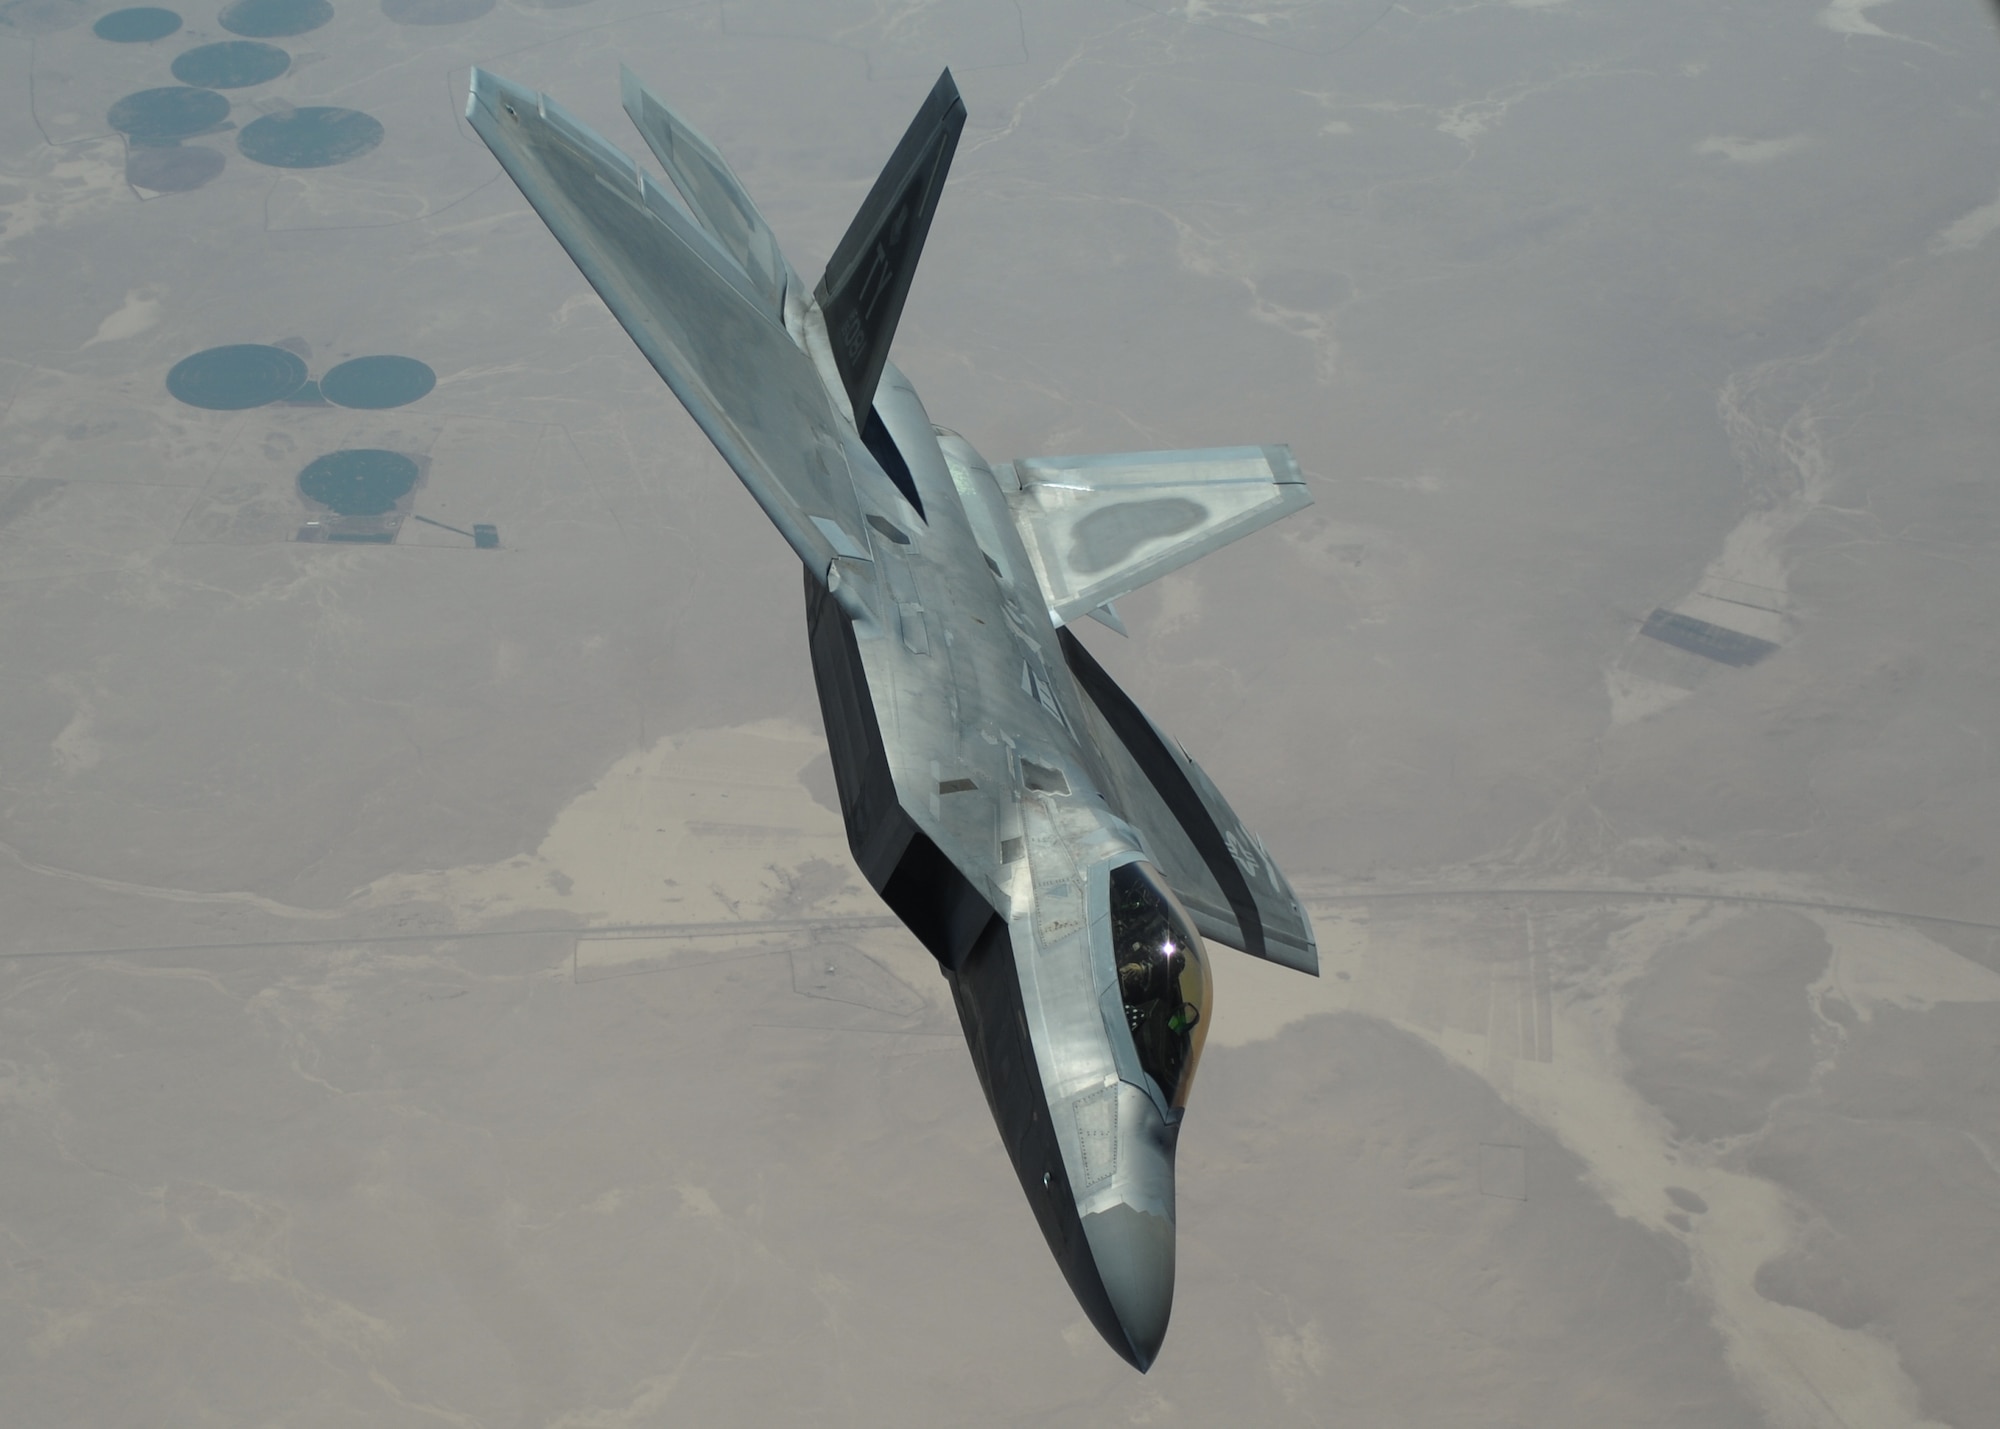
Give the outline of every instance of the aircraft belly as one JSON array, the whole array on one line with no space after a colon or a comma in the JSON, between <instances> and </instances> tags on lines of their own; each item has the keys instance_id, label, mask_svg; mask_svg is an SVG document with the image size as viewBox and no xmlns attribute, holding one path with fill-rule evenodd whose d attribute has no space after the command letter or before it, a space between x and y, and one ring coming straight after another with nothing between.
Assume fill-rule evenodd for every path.
<instances>
[{"instance_id":1,"label":"aircraft belly","mask_svg":"<svg viewBox=\"0 0 2000 1429\"><path fill-rule=\"evenodd\" d=\"M1066 1100L1056 1113L1046 1093L1022 995L1019 962L1037 954L997 921L950 979L954 1000L982 1087L1025 1196L1048 1245L1081 1308L1107 1342L1142 1369L1150 1362L1158 1341L1134 1347L1099 1265L1096 1250L1079 1206L1080 1187L1063 1142L1072 1139L1076 1120Z\"/></svg>"},{"instance_id":2,"label":"aircraft belly","mask_svg":"<svg viewBox=\"0 0 2000 1429\"><path fill-rule=\"evenodd\" d=\"M917 833L989 909L1011 917L1019 858L1019 759L1078 769L1065 724L1022 691L1019 666L994 656L988 642L957 638L951 617L962 596L952 588L949 571L921 558L878 551L879 585L870 604L886 618L858 623L809 571L806 575L809 636L824 721L854 858L870 884L883 894ZM923 929L915 929L943 962L951 959ZM922 621L923 640L910 640L904 622Z\"/></svg>"},{"instance_id":3,"label":"aircraft belly","mask_svg":"<svg viewBox=\"0 0 2000 1429\"><path fill-rule=\"evenodd\" d=\"M875 405L907 466L925 511L921 527L873 543L884 639L860 641L859 652L901 801L908 815L975 881L984 878L996 907L1008 908L1013 880L1001 844L1018 836L1019 759L1082 771L1072 717L1059 705L1058 682L1066 677L1051 627L1036 641L1033 621L1044 613L1014 601L1014 610L992 572L921 401L903 374L891 363L885 370ZM864 505L878 495L888 507L887 481L871 470Z\"/></svg>"},{"instance_id":4,"label":"aircraft belly","mask_svg":"<svg viewBox=\"0 0 2000 1429\"><path fill-rule=\"evenodd\" d=\"M806 573L809 640L849 840L863 873L944 967L983 1091L1038 1225L1081 1307L1109 1343L1142 1370L1155 1356L1170 1313L1174 1262L1173 1145L1177 1131L1137 1084L1143 1074L1124 1066L1102 1014L1102 981L1117 999L1115 978L1094 964L1076 831L1102 833L1092 797L1055 811L1046 794L1014 795L1009 744L958 738L959 726L912 698L926 687L912 663L926 659L881 629L862 640L846 611ZM1000 809L1030 831L1038 883L1051 858L1068 859L1071 918L1066 925L1037 918L1044 904L1035 894L1018 901L989 875L1006 864L993 843ZM910 786L944 765L925 756L928 749L958 749L974 776L994 779L992 797L977 787L913 799Z\"/></svg>"},{"instance_id":5,"label":"aircraft belly","mask_svg":"<svg viewBox=\"0 0 2000 1429\"><path fill-rule=\"evenodd\" d=\"M862 649L887 645L879 630L865 641L858 637L856 622L810 570L803 573L809 648L849 846L862 875L942 965L950 968L964 958L985 925L998 917L990 881L961 848L949 850L937 842L938 824L909 798L908 753L900 744L901 729L891 720L886 733L899 741L893 753L877 708L877 693Z\"/></svg>"},{"instance_id":6,"label":"aircraft belly","mask_svg":"<svg viewBox=\"0 0 2000 1429\"><path fill-rule=\"evenodd\" d=\"M1026 853L1035 889L1032 929L1036 955L1024 968L1024 998L1032 1004L1037 1028L1036 1044L1044 1054L1043 1073L1054 1094L1064 1096L1098 1088L1119 1074L1099 1005L1101 995L1115 980L1111 966L1093 967L1088 917L1088 874L1063 834L1053 799L1043 793L1024 796L1021 807Z\"/></svg>"}]
</instances>

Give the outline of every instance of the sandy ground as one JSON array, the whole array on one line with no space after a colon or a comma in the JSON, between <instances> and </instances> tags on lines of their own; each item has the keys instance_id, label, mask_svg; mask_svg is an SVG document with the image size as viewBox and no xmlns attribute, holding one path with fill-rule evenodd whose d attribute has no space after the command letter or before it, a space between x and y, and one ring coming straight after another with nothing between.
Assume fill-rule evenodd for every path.
<instances>
[{"instance_id":1,"label":"sandy ground","mask_svg":"<svg viewBox=\"0 0 2000 1429\"><path fill-rule=\"evenodd\" d=\"M0 3L0 640L0 1381L21 1424L811 1424L1986 1425L2000 1396L2000 941L1993 381L2000 255L1999 39L1976 5L1705 3L1655 15L1585 3L1017 3L338 1L275 80L229 91L231 126L178 141L208 178L183 192L127 182L163 170L106 117L194 46L232 37L207 3L156 42L99 39L104 4ZM1307 896L1323 950L1318 982L1219 951L1217 1013L1181 1149L1181 1282L1166 1352L1144 1379L1103 1350L1051 1266L1005 1164L936 970L859 882L840 835L787 552L456 117L472 63L539 86L633 149L615 94L621 60L686 109L737 163L803 273L816 271L939 64L950 60L972 115L896 352L933 412L991 456L1287 440L1315 486L1312 511L1120 603L1133 638L1083 638L1213 775ZM421 359L437 386L403 407L190 407L165 385L183 357L232 343L277 344L311 372L384 352ZM406 454L419 472L392 545L302 543L304 465L360 447ZM244 156L241 129L318 105L372 114L383 140L347 162L282 170ZM1733 665L1640 633L1658 611L1776 647Z\"/></svg>"}]
</instances>

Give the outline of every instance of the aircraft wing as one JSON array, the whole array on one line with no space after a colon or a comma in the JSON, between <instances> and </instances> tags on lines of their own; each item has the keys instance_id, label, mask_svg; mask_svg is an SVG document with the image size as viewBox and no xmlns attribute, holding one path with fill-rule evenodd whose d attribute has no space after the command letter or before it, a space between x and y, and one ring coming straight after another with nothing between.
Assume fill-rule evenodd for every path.
<instances>
[{"instance_id":1,"label":"aircraft wing","mask_svg":"<svg viewBox=\"0 0 2000 1429\"><path fill-rule=\"evenodd\" d=\"M753 207L735 211L734 221L709 214L705 225L620 152L545 97L475 68L467 108L469 121L625 329L809 568L822 574L837 556L865 558L870 546L856 503L834 409L815 367L782 325L771 301L781 259ZM690 131L679 140L663 107L648 113L642 129L699 174L708 146ZM725 167L704 176L723 200L722 184L739 194ZM742 254L742 262L718 241L717 232Z\"/></svg>"},{"instance_id":2,"label":"aircraft wing","mask_svg":"<svg viewBox=\"0 0 2000 1429\"><path fill-rule=\"evenodd\" d=\"M621 93L624 108L695 217L747 275L774 319L781 323L786 286L797 283L770 228L719 151L684 118L645 87L635 74L620 66Z\"/></svg>"},{"instance_id":3,"label":"aircraft wing","mask_svg":"<svg viewBox=\"0 0 2000 1429\"><path fill-rule=\"evenodd\" d=\"M1318 955L1309 920L1290 885L1257 836L1250 834L1200 766L1146 716L1070 631L1057 632L1066 662L1084 693L1095 745L1105 761L1121 816L1137 828L1154 862L1193 917L1203 937L1281 965L1318 976Z\"/></svg>"},{"instance_id":4,"label":"aircraft wing","mask_svg":"<svg viewBox=\"0 0 2000 1429\"><path fill-rule=\"evenodd\" d=\"M1004 486L1019 483L1008 499L1055 622L1067 623L1195 559L1311 503L1310 494L1288 447L1267 446L1086 456L1021 459L996 472Z\"/></svg>"}]
</instances>

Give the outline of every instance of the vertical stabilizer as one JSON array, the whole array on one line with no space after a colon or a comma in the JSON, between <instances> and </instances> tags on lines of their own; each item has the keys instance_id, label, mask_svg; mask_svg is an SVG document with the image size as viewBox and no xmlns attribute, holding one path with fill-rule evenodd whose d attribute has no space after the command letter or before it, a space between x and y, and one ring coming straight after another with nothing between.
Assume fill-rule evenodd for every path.
<instances>
[{"instance_id":1,"label":"vertical stabilizer","mask_svg":"<svg viewBox=\"0 0 2000 1429\"><path fill-rule=\"evenodd\" d=\"M839 244L816 291L837 368L858 425L865 422L967 112L948 68L940 77Z\"/></svg>"}]
</instances>

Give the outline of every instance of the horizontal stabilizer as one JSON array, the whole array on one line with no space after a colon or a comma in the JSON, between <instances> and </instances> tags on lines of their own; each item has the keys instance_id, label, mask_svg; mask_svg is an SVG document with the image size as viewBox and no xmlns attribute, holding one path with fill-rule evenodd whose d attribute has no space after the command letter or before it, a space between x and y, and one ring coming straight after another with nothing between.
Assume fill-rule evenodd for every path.
<instances>
[{"instance_id":1,"label":"horizontal stabilizer","mask_svg":"<svg viewBox=\"0 0 2000 1429\"><path fill-rule=\"evenodd\" d=\"M466 117L584 275L810 570L824 573L837 556L869 551L831 398L811 361L769 309L766 294L714 236L622 153L544 97L475 68Z\"/></svg>"},{"instance_id":2,"label":"horizontal stabilizer","mask_svg":"<svg viewBox=\"0 0 2000 1429\"><path fill-rule=\"evenodd\" d=\"M834 253L816 293L836 366L858 426L865 423L967 113L947 68L910 125Z\"/></svg>"},{"instance_id":3,"label":"horizontal stabilizer","mask_svg":"<svg viewBox=\"0 0 2000 1429\"><path fill-rule=\"evenodd\" d=\"M1096 728L1096 745L1105 756L1119 813L1138 830L1154 862L1193 917L1203 937L1317 977L1319 969L1316 945L1304 908L1258 838L1248 832L1198 764L1157 728L1069 630L1058 634L1067 664L1088 699L1087 717Z\"/></svg>"},{"instance_id":4,"label":"horizontal stabilizer","mask_svg":"<svg viewBox=\"0 0 2000 1429\"><path fill-rule=\"evenodd\" d=\"M643 86L635 74L621 66L620 77L624 108L699 223L737 263L779 321L790 270L771 230L723 157L691 124Z\"/></svg>"},{"instance_id":5,"label":"horizontal stabilizer","mask_svg":"<svg viewBox=\"0 0 2000 1429\"><path fill-rule=\"evenodd\" d=\"M1022 459L997 472L1009 494L1015 520L1056 623L1067 623L1206 554L1311 503L1312 499L1288 447L1267 446L1089 456Z\"/></svg>"}]
</instances>

